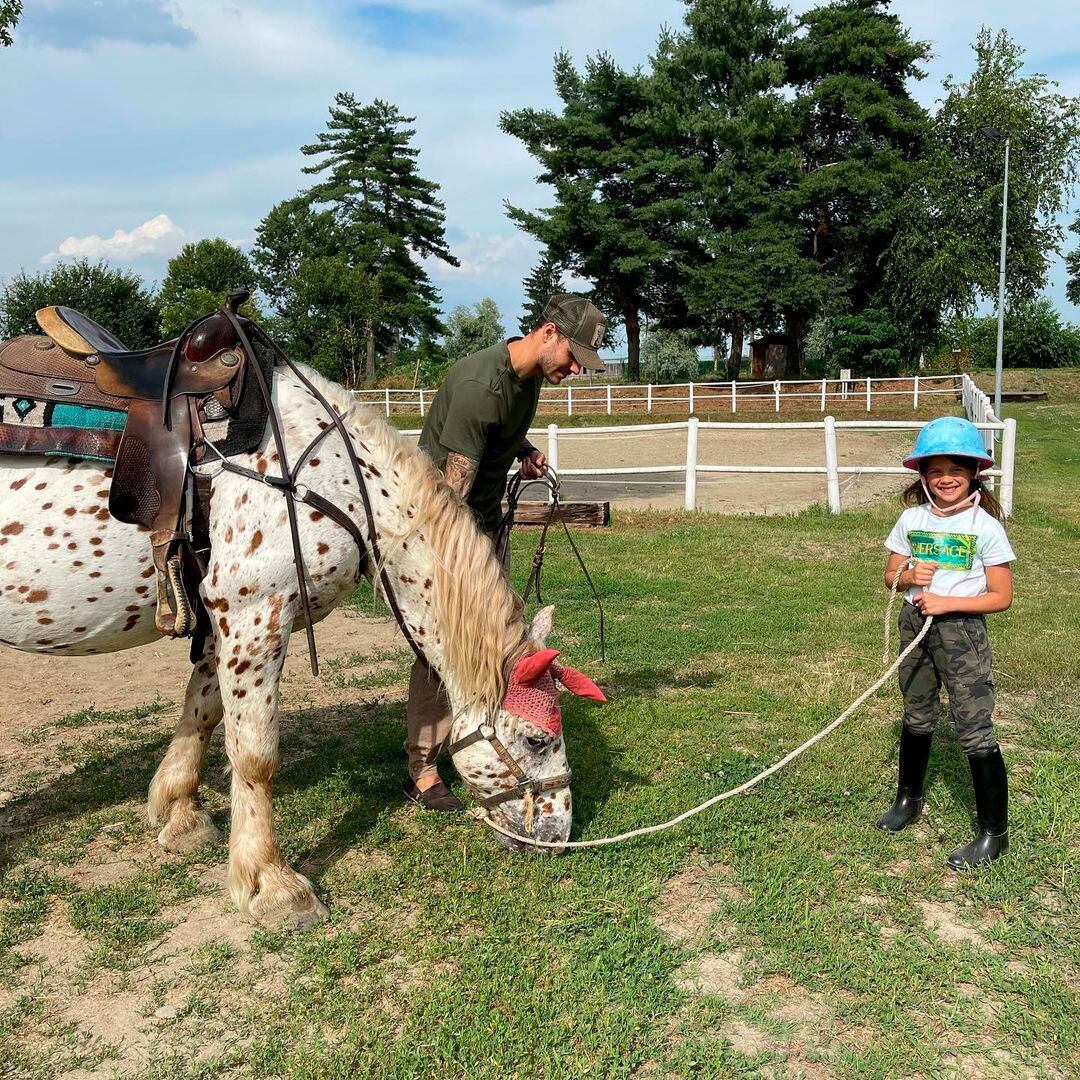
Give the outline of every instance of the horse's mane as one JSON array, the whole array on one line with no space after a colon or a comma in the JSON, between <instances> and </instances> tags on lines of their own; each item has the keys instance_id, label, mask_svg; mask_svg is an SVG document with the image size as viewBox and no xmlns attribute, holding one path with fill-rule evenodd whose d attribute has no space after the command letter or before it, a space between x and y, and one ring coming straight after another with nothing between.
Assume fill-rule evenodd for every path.
<instances>
[{"instance_id":1,"label":"horse's mane","mask_svg":"<svg viewBox=\"0 0 1080 1080\"><path fill-rule=\"evenodd\" d=\"M422 533L434 556L435 567L432 603L447 669L439 674L466 699L492 712L500 706L505 690L505 664L523 642L522 601L510 586L490 539L480 530L473 515L459 495L450 488L427 455L388 424L380 414L363 405L339 385L305 368L305 374L341 415L348 430L367 444L372 454L398 474L400 490L409 497L400 508L400 530L380 535L384 559L414 535Z\"/></svg>"}]
</instances>

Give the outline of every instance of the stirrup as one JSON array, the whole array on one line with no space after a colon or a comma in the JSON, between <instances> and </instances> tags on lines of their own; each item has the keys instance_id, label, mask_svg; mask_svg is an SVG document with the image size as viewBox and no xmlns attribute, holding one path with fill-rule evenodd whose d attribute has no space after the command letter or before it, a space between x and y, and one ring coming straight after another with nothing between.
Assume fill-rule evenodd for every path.
<instances>
[{"instance_id":1,"label":"stirrup","mask_svg":"<svg viewBox=\"0 0 1080 1080\"><path fill-rule=\"evenodd\" d=\"M155 625L159 633L166 637L173 638L189 637L195 629L196 615L188 597L183 578L183 563L181 554L177 554L166 560L164 568L157 567L158 592Z\"/></svg>"}]
</instances>

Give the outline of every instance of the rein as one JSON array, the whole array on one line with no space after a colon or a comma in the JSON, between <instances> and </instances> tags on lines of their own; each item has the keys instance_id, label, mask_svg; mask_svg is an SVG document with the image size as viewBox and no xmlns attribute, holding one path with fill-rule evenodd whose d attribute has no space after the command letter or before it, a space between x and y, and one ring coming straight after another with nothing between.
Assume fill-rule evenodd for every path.
<instances>
[{"instance_id":1,"label":"rein","mask_svg":"<svg viewBox=\"0 0 1080 1080\"><path fill-rule=\"evenodd\" d=\"M551 495L547 517L542 527L528 580L522 594L523 602L527 604L531 593L534 589L538 605L543 605L541 593L541 578L549 529L561 505L561 482L555 470L548 466L544 466L545 475L540 479L525 480L519 472L512 477L507 488L507 510L497 531L497 547L501 549L508 544L515 520L516 510L522 494L531 486L543 485ZM564 532L590 589L598 610L600 651L600 662L606 662L605 614L600 596L564 518L560 519Z\"/></svg>"}]
</instances>

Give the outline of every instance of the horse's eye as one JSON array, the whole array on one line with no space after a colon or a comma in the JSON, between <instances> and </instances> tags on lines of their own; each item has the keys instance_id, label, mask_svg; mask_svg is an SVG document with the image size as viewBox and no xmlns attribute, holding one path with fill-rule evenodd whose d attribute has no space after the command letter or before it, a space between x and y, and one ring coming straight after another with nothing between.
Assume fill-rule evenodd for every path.
<instances>
[{"instance_id":1,"label":"horse's eye","mask_svg":"<svg viewBox=\"0 0 1080 1080\"><path fill-rule=\"evenodd\" d=\"M547 736L527 736L526 740L530 747L538 751L543 749L549 744L550 740Z\"/></svg>"}]
</instances>

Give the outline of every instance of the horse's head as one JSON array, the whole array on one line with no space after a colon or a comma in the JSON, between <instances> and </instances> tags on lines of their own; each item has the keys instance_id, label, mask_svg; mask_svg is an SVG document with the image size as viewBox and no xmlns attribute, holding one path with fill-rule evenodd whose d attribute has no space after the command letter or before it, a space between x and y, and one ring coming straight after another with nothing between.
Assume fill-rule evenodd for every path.
<instances>
[{"instance_id":1,"label":"horse's head","mask_svg":"<svg viewBox=\"0 0 1080 1080\"><path fill-rule=\"evenodd\" d=\"M563 843L569 838L572 816L570 773L563 736L557 682L579 696L601 701L606 700L597 686L583 674L558 662L558 652L545 646L552 627L553 608L549 606L538 612L529 629L526 648L510 669L503 703L492 717L479 708L469 709L456 718L451 738L455 767L468 784L473 795L494 823L516 834L551 843ZM528 850L528 845L495 831L503 845L515 850Z\"/></svg>"}]
</instances>

